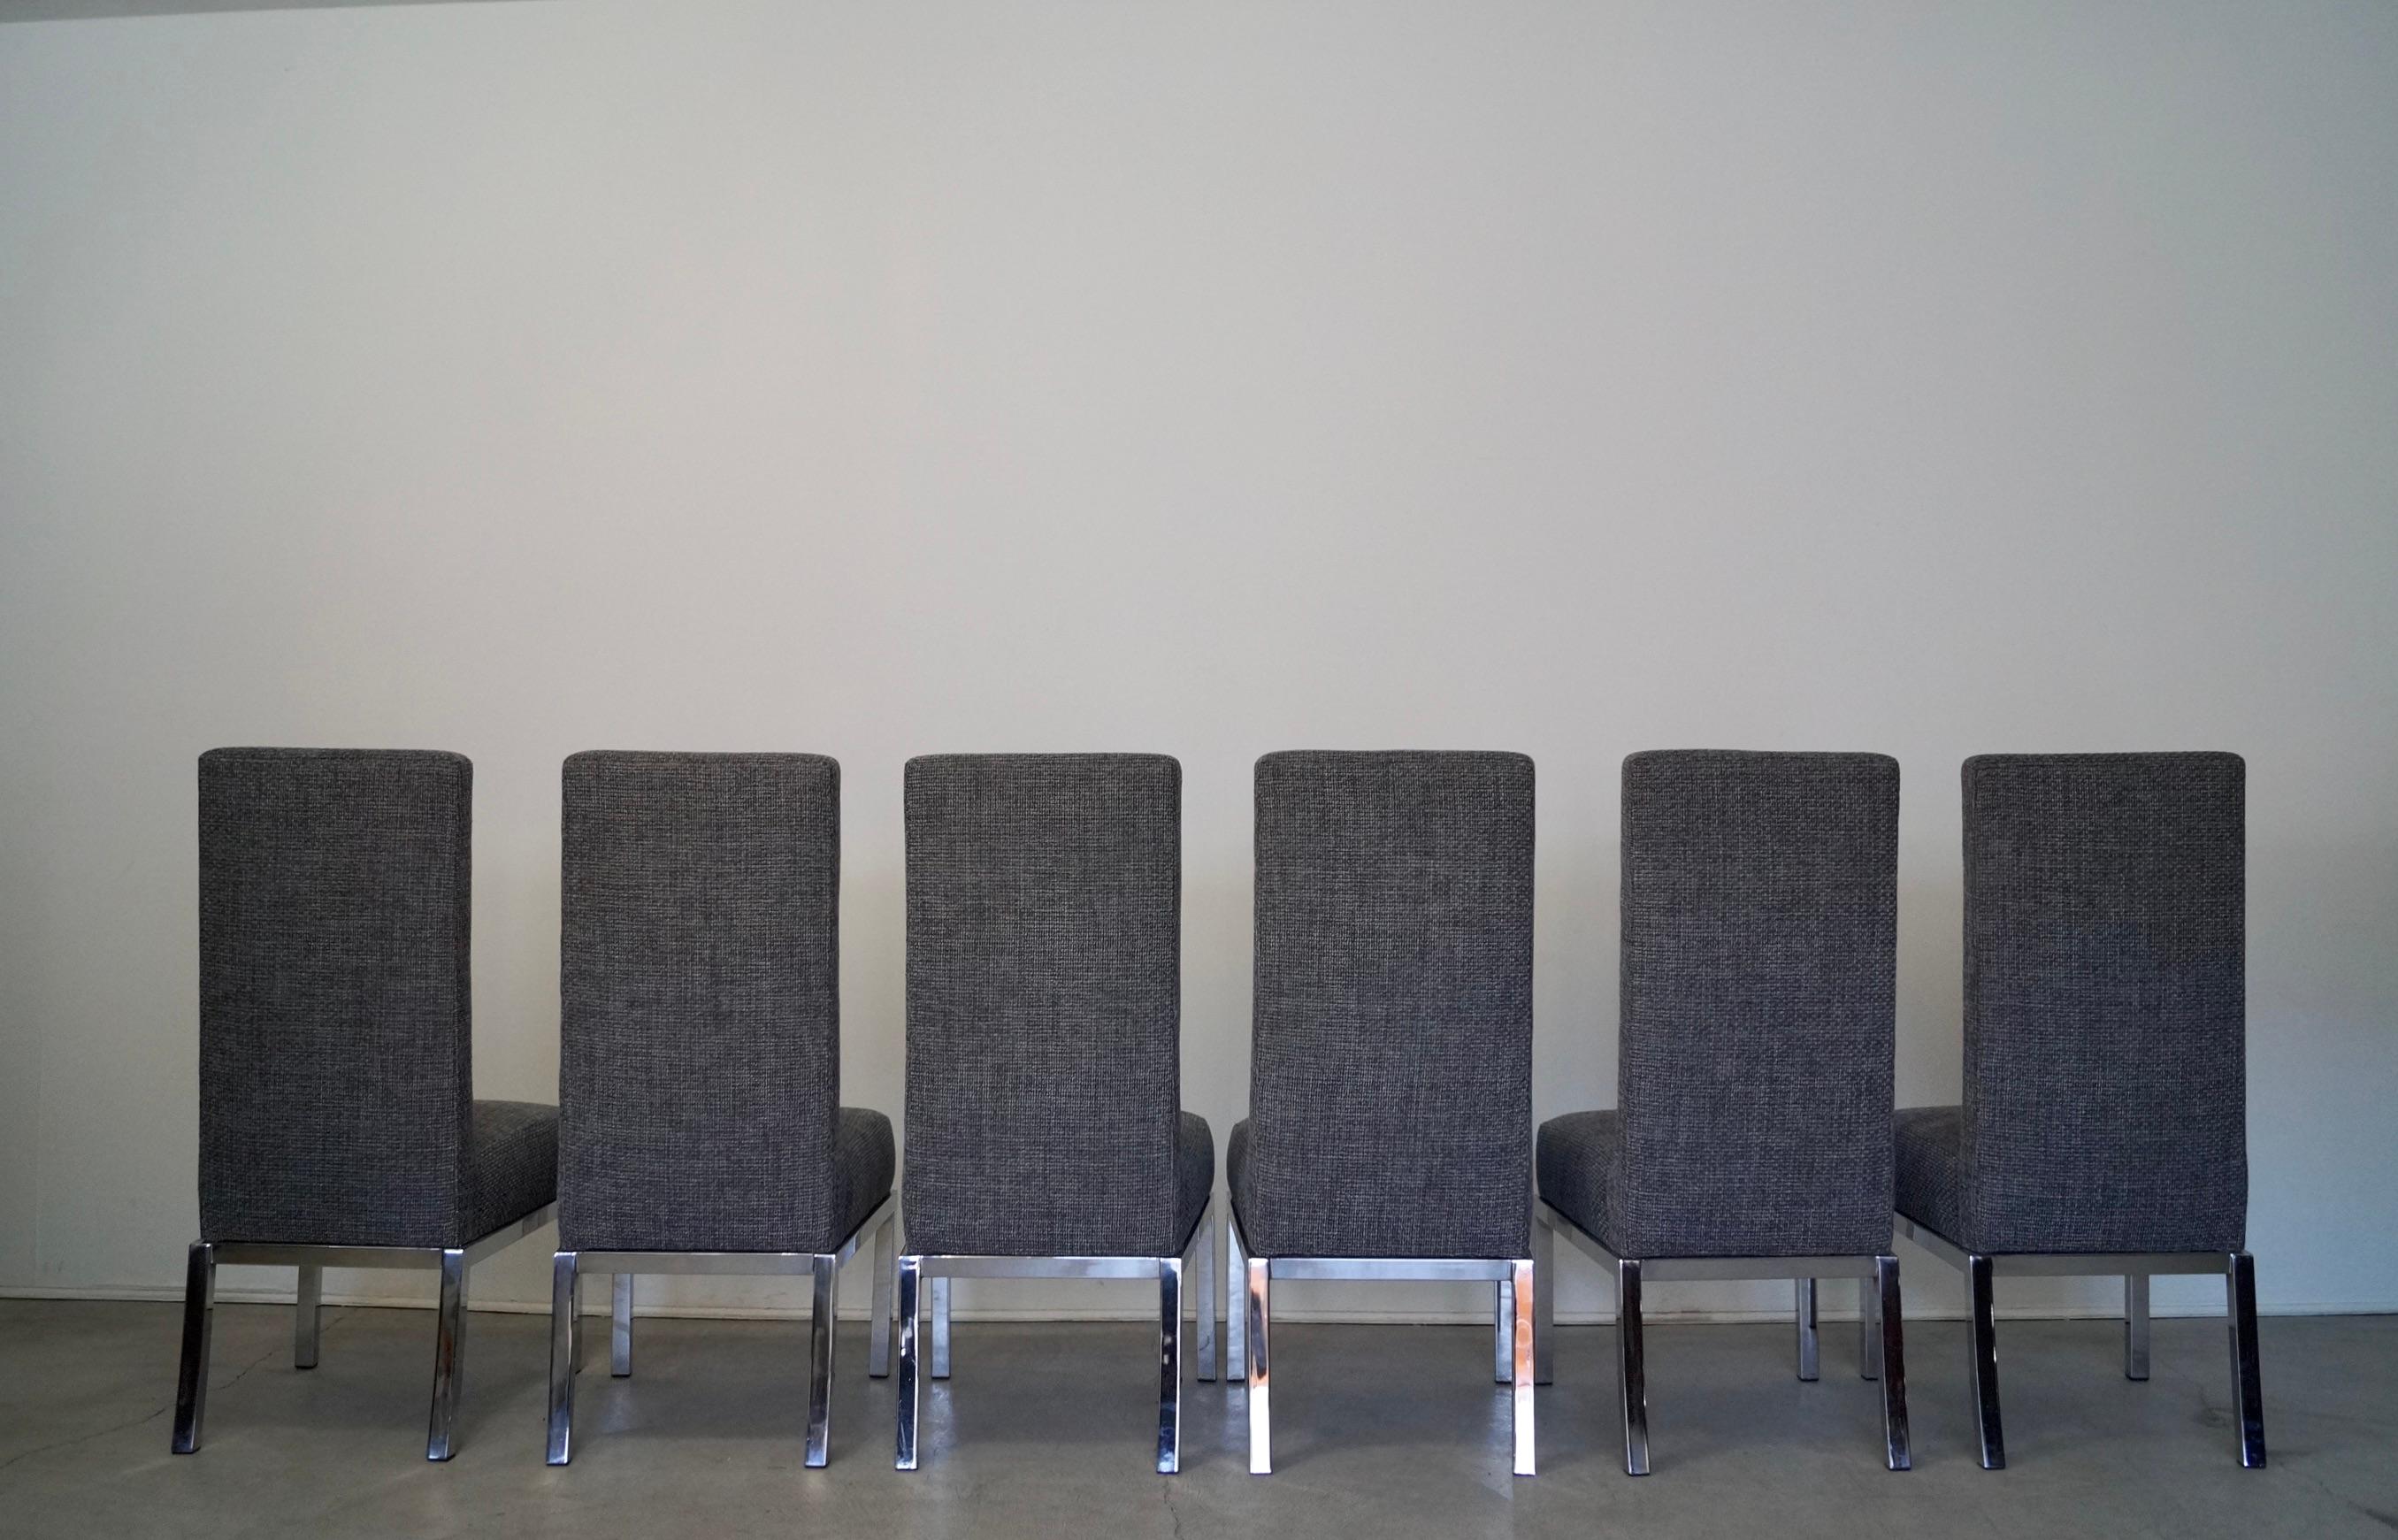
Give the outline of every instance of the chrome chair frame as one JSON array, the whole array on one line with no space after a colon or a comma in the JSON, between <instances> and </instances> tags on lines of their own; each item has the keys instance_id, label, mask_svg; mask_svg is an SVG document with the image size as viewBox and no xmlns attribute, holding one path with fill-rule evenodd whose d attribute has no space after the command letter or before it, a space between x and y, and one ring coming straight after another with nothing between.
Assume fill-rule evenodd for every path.
<instances>
[{"instance_id":1,"label":"chrome chair frame","mask_svg":"<svg viewBox=\"0 0 2398 1540\"><path fill-rule=\"evenodd\" d=\"M559 1250L554 1255L546 1464L566 1466L572 1459L575 1378L584 1359L581 1282L584 1268L612 1276L612 1374L619 1378L631 1374L631 1312L634 1277L640 1273L667 1274L812 1276L811 1370L805 1465L818 1468L827 1465L839 1275L870 1232L876 1237L869 1343L869 1375L880 1378L888 1371L882 1325L889 1309L888 1263L895 1243L896 1199L888 1195L833 1252L786 1252Z\"/></svg>"},{"instance_id":2,"label":"chrome chair frame","mask_svg":"<svg viewBox=\"0 0 2398 1540\"><path fill-rule=\"evenodd\" d=\"M1975 1415L1983 1469L2001 1469L2006 1466L1997 1373L1992 1284L1996 1276L2078 1277L2121 1275L2124 1281L2124 1377L2142 1382L2149 1378L2149 1278L2154 1276L2220 1274L2225 1279L2237 1452L2243 1467L2260 1468L2268 1463L2262 1423L2260 1364L2253 1257L2246 1251L2172 1253L1973 1253L1901 1212L1894 1216L1897 1233L1966 1274L1971 1299L1969 1345Z\"/></svg>"},{"instance_id":3,"label":"chrome chair frame","mask_svg":"<svg viewBox=\"0 0 2398 1540\"><path fill-rule=\"evenodd\" d=\"M1534 1229L1535 1257L1504 1259L1259 1257L1249 1253L1229 1201L1222 1214L1227 1257L1227 1385L1237 1377L1246 1382L1250 1472L1258 1476L1272 1473L1271 1381L1271 1280L1432 1281L1490 1281L1499 1291L1497 1381L1510 1385L1514 1475L1529 1478L1536 1473L1534 1387L1538 1314L1551 1308L1544 1285L1536 1280L1545 1264L1539 1260L1540 1233Z\"/></svg>"},{"instance_id":4,"label":"chrome chair frame","mask_svg":"<svg viewBox=\"0 0 2398 1540\"><path fill-rule=\"evenodd\" d=\"M1817 1279L1850 1276L1860 1280L1860 1378L1882 1384L1886 1466L1893 1472L1911 1469L1911 1447L1905 1377L1904 1330L1898 1260L1892 1254L1755 1257L1621 1258L1545 1201L1536 1201L1534 1240L1540 1265L1550 1265L1556 1233L1616 1275L1618 1289L1618 1364L1627 1475L1650 1474L1641 1290L1647 1281L1736 1281L1790 1279L1795 1283L1797 1327L1797 1377L1804 1383L1819 1379ZM1535 1318L1540 1384L1553 1381L1553 1315L1545 1300Z\"/></svg>"},{"instance_id":5,"label":"chrome chair frame","mask_svg":"<svg viewBox=\"0 0 2398 1540\"><path fill-rule=\"evenodd\" d=\"M176 1454L192 1454L200 1447L208 1387L216 1267L220 1264L296 1267L293 1367L303 1371L316 1368L318 1357L322 1270L329 1267L440 1270L436 1353L426 1459L446 1462L454 1452L458 1401L461 1395L468 1274L474 1264L547 1224L555 1213L552 1202L462 1247L451 1249L291 1243L195 1242L189 1250L172 1450Z\"/></svg>"},{"instance_id":6,"label":"chrome chair frame","mask_svg":"<svg viewBox=\"0 0 2398 1540\"><path fill-rule=\"evenodd\" d=\"M928 1302L932 1312L932 1377L950 1378L950 1279L960 1277L1015 1278L1156 1279L1159 1290L1159 1402L1155 1468L1159 1474L1176 1474L1179 1468L1183 1275L1195 1254L1199 1275L1197 1342L1200 1380L1215 1380L1217 1350L1211 1279L1218 1200L1212 1194L1178 1256L1020 1256L905 1253L897 1257L896 1285L898 1370L896 1469L917 1470L922 1369L918 1340L920 1310Z\"/></svg>"}]
</instances>

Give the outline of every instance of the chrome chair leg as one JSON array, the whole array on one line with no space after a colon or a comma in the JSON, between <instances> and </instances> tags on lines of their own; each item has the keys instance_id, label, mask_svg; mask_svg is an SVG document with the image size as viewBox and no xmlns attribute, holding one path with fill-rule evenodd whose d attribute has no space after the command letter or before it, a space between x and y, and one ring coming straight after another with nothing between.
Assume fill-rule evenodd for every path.
<instances>
[{"instance_id":1,"label":"chrome chair leg","mask_svg":"<svg viewBox=\"0 0 2398 1540\"><path fill-rule=\"evenodd\" d=\"M1247 1344L1246 1390L1249 1445L1249 1469L1252 1474L1272 1473L1270 1392L1270 1261L1263 1258L1246 1257L1244 1264Z\"/></svg>"},{"instance_id":2,"label":"chrome chair leg","mask_svg":"<svg viewBox=\"0 0 2398 1540\"><path fill-rule=\"evenodd\" d=\"M1501 1279L1494 1286L1493 1334L1494 1338L1494 1381L1502 1385L1512 1385L1513 1331L1516 1310L1512 1279Z\"/></svg>"},{"instance_id":3,"label":"chrome chair leg","mask_svg":"<svg viewBox=\"0 0 2398 1540\"><path fill-rule=\"evenodd\" d=\"M1993 1263L1989 1256L1973 1252L1966 1260L1971 1302L1970 1349L1981 1464L1984 1469L2004 1469L2005 1456L2000 1401L1993 1315Z\"/></svg>"},{"instance_id":4,"label":"chrome chair leg","mask_svg":"<svg viewBox=\"0 0 2398 1540\"><path fill-rule=\"evenodd\" d=\"M1198 1358L1197 1377L1202 1382L1215 1382L1219 1376L1214 1280L1216 1267L1215 1251L1216 1242L1211 1202L1208 1214L1203 1215L1192 1250L1192 1259L1196 1262L1198 1318L1196 1346Z\"/></svg>"},{"instance_id":5,"label":"chrome chair leg","mask_svg":"<svg viewBox=\"0 0 2398 1540\"><path fill-rule=\"evenodd\" d=\"M1642 1476L1650 1472L1645 1392L1645 1358L1641 1316L1641 1263L1635 1259L1621 1259L1618 1263L1619 1287L1618 1304L1619 1378L1625 1442L1625 1467L1628 1475Z\"/></svg>"},{"instance_id":6,"label":"chrome chair leg","mask_svg":"<svg viewBox=\"0 0 2398 1540\"><path fill-rule=\"evenodd\" d=\"M1179 1257L1159 1259L1160 1386L1156 1470L1161 1474L1179 1474L1181 1385L1180 1359L1182 1327L1181 1288L1184 1261Z\"/></svg>"},{"instance_id":7,"label":"chrome chair leg","mask_svg":"<svg viewBox=\"0 0 2398 1540\"><path fill-rule=\"evenodd\" d=\"M882 1379L889 1375L892 1321L894 1257L896 1244L896 1225L888 1218L877 1229L871 1263L872 1276L869 1326L869 1377Z\"/></svg>"},{"instance_id":8,"label":"chrome chair leg","mask_svg":"<svg viewBox=\"0 0 2398 1540\"><path fill-rule=\"evenodd\" d=\"M824 1467L828 1459L829 1402L834 1368L834 1331L837 1307L839 1272L837 1256L829 1252L814 1256L811 1316L811 1368L805 1463L811 1468Z\"/></svg>"},{"instance_id":9,"label":"chrome chair leg","mask_svg":"<svg viewBox=\"0 0 2398 1540\"><path fill-rule=\"evenodd\" d=\"M562 1466L571 1461L577 1350L580 1329L577 1307L580 1290L579 1256L576 1251L561 1250L555 1253L551 1309L546 1465Z\"/></svg>"},{"instance_id":10,"label":"chrome chair leg","mask_svg":"<svg viewBox=\"0 0 2398 1540\"><path fill-rule=\"evenodd\" d=\"M2124 1276L2124 1376L2133 1381L2145 1381L2150 1378L2150 1278L2143 1273Z\"/></svg>"},{"instance_id":11,"label":"chrome chair leg","mask_svg":"<svg viewBox=\"0 0 2398 1540\"><path fill-rule=\"evenodd\" d=\"M587 1324L584 1317L584 1277L579 1269L573 1277L570 1308L572 1370L578 1375L586 1366L588 1332Z\"/></svg>"},{"instance_id":12,"label":"chrome chair leg","mask_svg":"<svg viewBox=\"0 0 2398 1540\"><path fill-rule=\"evenodd\" d=\"M1537 1285L1533 1323L1536 1385L1551 1385L1555 1378L1555 1290L1556 1275L1555 1265L1555 1231L1536 1218L1531 1227L1532 1264Z\"/></svg>"},{"instance_id":13,"label":"chrome chair leg","mask_svg":"<svg viewBox=\"0 0 2398 1540\"><path fill-rule=\"evenodd\" d=\"M932 1323L931 1374L936 1379L950 1378L950 1295L952 1280L946 1277L936 1277L930 1280Z\"/></svg>"},{"instance_id":14,"label":"chrome chair leg","mask_svg":"<svg viewBox=\"0 0 2398 1540\"><path fill-rule=\"evenodd\" d=\"M1859 1372L1862 1380L1876 1381L1880 1375L1880 1352L1879 1290L1874 1278L1860 1278L1858 1287L1859 1305Z\"/></svg>"},{"instance_id":15,"label":"chrome chair leg","mask_svg":"<svg viewBox=\"0 0 2398 1540\"><path fill-rule=\"evenodd\" d=\"M1816 1382L1819 1378L1819 1332L1817 1280L1812 1277L1794 1280L1797 1320L1797 1377L1802 1382Z\"/></svg>"},{"instance_id":16,"label":"chrome chair leg","mask_svg":"<svg viewBox=\"0 0 2398 1540\"><path fill-rule=\"evenodd\" d=\"M1544 1286L1532 1258L1516 1260L1509 1294L1513 1317L1511 1321L1511 1408L1514 1475L1525 1477L1535 1475L1535 1406L1536 1313Z\"/></svg>"},{"instance_id":17,"label":"chrome chair leg","mask_svg":"<svg viewBox=\"0 0 2398 1540\"><path fill-rule=\"evenodd\" d=\"M299 1266L295 1300L293 1363L296 1370L313 1370L318 1361L322 1265L303 1263Z\"/></svg>"},{"instance_id":18,"label":"chrome chair leg","mask_svg":"<svg viewBox=\"0 0 2398 1540\"><path fill-rule=\"evenodd\" d=\"M635 1274L620 1271L613 1277L611 1321L611 1369L613 1377L628 1377L632 1372L633 1311L635 1300Z\"/></svg>"},{"instance_id":19,"label":"chrome chair leg","mask_svg":"<svg viewBox=\"0 0 2398 1540\"><path fill-rule=\"evenodd\" d=\"M467 1269L464 1249L451 1248L442 1251L439 1309L438 1313L436 1360L426 1457L432 1461L447 1461L454 1452L456 1417L463 1379L463 1353L466 1321Z\"/></svg>"},{"instance_id":20,"label":"chrome chair leg","mask_svg":"<svg viewBox=\"0 0 2398 1540\"><path fill-rule=\"evenodd\" d=\"M896 1385L896 1452L895 1467L902 1472L917 1469L918 1420L920 1380L918 1348L919 1278L922 1258L904 1254L898 1258L896 1277L897 1344Z\"/></svg>"},{"instance_id":21,"label":"chrome chair leg","mask_svg":"<svg viewBox=\"0 0 2398 1540\"><path fill-rule=\"evenodd\" d=\"M1869 1282L1874 1297L1866 1315L1880 1328L1876 1334L1885 1423L1886 1464L1893 1472L1911 1469L1911 1439L1906 1392L1903 1313L1898 1259L1886 1253L1874 1258L1875 1275Z\"/></svg>"},{"instance_id":22,"label":"chrome chair leg","mask_svg":"<svg viewBox=\"0 0 2398 1540\"><path fill-rule=\"evenodd\" d=\"M189 1250L174 1427L170 1446L173 1453L187 1454L195 1452L201 1441L210 1353L215 1262L213 1246L203 1241L194 1243Z\"/></svg>"},{"instance_id":23,"label":"chrome chair leg","mask_svg":"<svg viewBox=\"0 0 2398 1540\"><path fill-rule=\"evenodd\" d=\"M1221 1219L1226 1261L1225 1277L1225 1384L1246 1379L1246 1272L1242 1239L1228 1199Z\"/></svg>"},{"instance_id":24,"label":"chrome chair leg","mask_svg":"<svg viewBox=\"0 0 2398 1540\"><path fill-rule=\"evenodd\" d=\"M2268 1464L2262 1417L2261 1372L2253 1256L2243 1251L2227 1255L2226 1285L2235 1414L2242 1466L2257 1469Z\"/></svg>"}]
</instances>

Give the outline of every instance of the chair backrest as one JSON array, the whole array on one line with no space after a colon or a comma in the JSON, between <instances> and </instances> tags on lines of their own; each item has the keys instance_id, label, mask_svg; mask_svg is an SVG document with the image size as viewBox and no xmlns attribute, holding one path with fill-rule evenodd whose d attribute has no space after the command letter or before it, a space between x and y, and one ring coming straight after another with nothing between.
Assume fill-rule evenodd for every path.
<instances>
[{"instance_id":1,"label":"chair backrest","mask_svg":"<svg viewBox=\"0 0 2398 1540\"><path fill-rule=\"evenodd\" d=\"M1178 1251L1174 1171L1179 1105L1180 767L1172 757L1129 754L923 756L906 765L908 1074L904 1208L909 1250L929 1254L1168 1256Z\"/></svg>"},{"instance_id":2,"label":"chair backrest","mask_svg":"<svg viewBox=\"0 0 2398 1540\"><path fill-rule=\"evenodd\" d=\"M2244 1246L2247 1176L2244 1117L2244 763L2236 754L2203 752L1977 756L1963 763L1964 903L1963 1170L1968 1242L1988 1250L2122 1251L2231 1250Z\"/></svg>"},{"instance_id":3,"label":"chair backrest","mask_svg":"<svg viewBox=\"0 0 2398 1540\"><path fill-rule=\"evenodd\" d=\"M1610 1206L1625 1245L1643 1257L1846 1255L1886 1252L1891 1243L1898 764L1881 754L1692 751L1636 753L1623 766L1620 1139Z\"/></svg>"},{"instance_id":4,"label":"chair backrest","mask_svg":"<svg viewBox=\"0 0 2398 1540\"><path fill-rule=\"evenodd\" d=\"M1267 754L1256 766L1255 974L1250 1131L1239 1202L1244 1236L1257 1255L1523 1257L1528 1244L1532 1138L1530 1105L1533 763L1513 752L1295 752Z\"/></svg>"},{"instance_id":5,"label":"chair backrest","mask_svg":"<svg viewBox=\"0 0 2398 1540\"><path fill-rule=\"evenodd\" d=\"M832 1177L839 1099L840 766L830 758L796 754L583 752L565 761L562 777L559 1243L572 1250L809 1251L829 1249L846 1204Z\"/></svg>"},{"instance_id":6,"label":"chair backrest","mask_svg":"<svg viewBox=\"0 0 2398 1540\"><path fill-rule=\"evenodd\" d=\"M223 748L201 755L198 771L201 1233L207 1240L411 1246L457 1245L462 1223L462 1155L471 1101L469 952L472 774L467 759L445 752Z\"/></svg>"}]
</instances>

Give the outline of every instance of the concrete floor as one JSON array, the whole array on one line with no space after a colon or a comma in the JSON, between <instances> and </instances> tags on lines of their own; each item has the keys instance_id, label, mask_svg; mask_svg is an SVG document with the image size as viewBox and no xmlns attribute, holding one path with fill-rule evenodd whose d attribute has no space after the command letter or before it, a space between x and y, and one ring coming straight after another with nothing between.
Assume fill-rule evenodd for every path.
<instances>
[{"instance_id":1,"label":"concrete floor","mask_svg":"<svg viewBox=\"0 0 2398 1540\"><path fill-rule=\"evenodd\" d=\"M866 1377L863 1324L842 1326L829 1470L802 1467L805 1331L801 1324L641 1319L635 1379L609 1379L603 1337L584 1382L574 1465L542 1465L546 1322L513 1314L472 1317L462 1452L446 1466L423 1460L433 1317L425 1311L327 1309L320 1369L292 1371L288 1309L220 1306L205 1449L191 1458L168 1454L179 1311L161 1304L0 1301L0 1536L190 1535L855 1536L1424 1535L2384 1535L2398 1530L2398 1317L2270 1318L2262 1326L2270 1468L2243 1472L2232 1454L2223 1327L2213 1320L2159 1320L2151 1382L2121 1378L2117 1328L2103 1322L2007 1322L2001 1328L2011 1469L1987 1474L1975 1464L1960 1325L1920 1321L1908 1333L1916 1470L1881 1468L1877 1387L1855 1379L1854 1328L1826 1323L1821 1382L1796 1382L1787 1327L1652 1325L1649 1342L1654 1475L1622 1474L1610 1328L1563 1329L1556 1386L1541 1391L1538 1478L1511 1478L1505 1394L1491 1383L1489 1333L1461 1327L1278 1326L1276 1475L1246 1474L1242 1396L1193 1382L1185 1390L1184 1475L1152 1473L1152 1350L1137 1325L959 1323L953 1380L928 1387L923 1468L909 1477L892 1470L893 1388Z\"/></svg>"}]
</instances>

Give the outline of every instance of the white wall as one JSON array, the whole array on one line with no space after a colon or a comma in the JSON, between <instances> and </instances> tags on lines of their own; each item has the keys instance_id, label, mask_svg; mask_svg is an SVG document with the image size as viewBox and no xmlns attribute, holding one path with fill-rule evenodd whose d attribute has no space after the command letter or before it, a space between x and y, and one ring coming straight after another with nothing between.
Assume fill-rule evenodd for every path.
<instances>
[{"instance_id":1,"label":"white wall","mask_svg":"<svg viewBox=\"0 0 2398 1540\"><path fill-rule=\"evenodd\" d=\"M586 746L822 750L845 766L844 1006L850 1097L896 1110L902 1065L899 764L926 750L1142 749L1186 765L1185 1098L1224 1134L1245 1102L1251 759L1287 746L1503 746L1539 761L1538 1113L1612 1101L1617 762L1634 749L1699 745L1883 750L1904 762L1901 1102L1957 1090L1959 760L1975 750L2222 747L2250 761L2253 1244L2269 1308L2398 1308L2398 10L2385 4L2119 5L821 5L580 1L263 11L0 24L0 1288L47 1291L169 1290L195 1224L194 756L219 743L443 746L477 762L476 1001L481 1092L546 1100L555 1090L559 761ZM973 1304L1140 1311L1139 1298L1017 1286ZM543 1254L522 1248L488 1275L483 1301L544 1299ZM683 1283L657 1298L727 1307L801 1303L770 1285ZM1463 1293L1319 1293L1324 1309L1471 1308ZM1688 1288L1665 1307L1786 1307L1782 1289ZM1954 1310L1954 1278L1907 1252L1912 1308ZM2095 1306L2103 1287L2021 1287L2005 1304ZM1578 1259L1563 1279L1569 1315L1610 1303ZM2160 1307L2217 1306L2192 1284Z\"/></svg>"}]
</instances>

